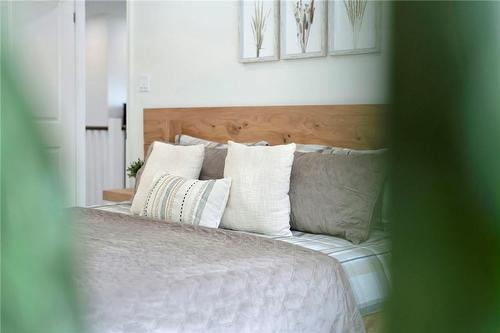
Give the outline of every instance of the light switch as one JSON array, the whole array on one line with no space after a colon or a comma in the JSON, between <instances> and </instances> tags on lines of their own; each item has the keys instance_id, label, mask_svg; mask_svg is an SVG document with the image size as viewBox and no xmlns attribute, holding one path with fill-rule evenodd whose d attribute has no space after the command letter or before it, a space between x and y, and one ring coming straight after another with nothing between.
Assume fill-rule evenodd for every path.
<instances>
[{"instance_id":1,"label":"light switch","mask_svg":"<svg viewBox=\"0 0 500 333\"><path fill-rule=\"evenodd\" d=\"M150 76L148 75L141 75L139 78L139 92L149 92L150 90Z\"/></svg>"}]
</instances>

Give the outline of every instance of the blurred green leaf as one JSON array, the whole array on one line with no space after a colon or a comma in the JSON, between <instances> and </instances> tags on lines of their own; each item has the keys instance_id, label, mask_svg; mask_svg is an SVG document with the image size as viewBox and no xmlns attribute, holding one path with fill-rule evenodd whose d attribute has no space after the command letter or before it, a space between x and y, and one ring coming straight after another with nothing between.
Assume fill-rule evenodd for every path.
<instances>
[{"instance_id":1,"label":"blurred green leaf","mask_svg":"<svg viewBox=\"0 0 500 333\"><path fill-rule=\"evenodd\" d=\"M7 333L25 333L44 332L57 333L80 332L81 328L78 316L78 304L74 286L72 258L72 238L70 232L70 219L63 213L61 195L57 183L55 168L48 163L40 136L31 116L30 105L37 105L36 101L27 101L15 84L16 73L12 73L6 58L2 53L1 74L1 245L2 266L1 331Z\"/></svg>"},{"instance_id":2,"label":"blurred green leaf","mask_svg":"<svg viewBox=\"0 0 500 333\"><path fill-rule=\"evenodd\" d=\"M499 29L500 3L490 2L399 2L394 4L393 109L391 117L393 198L391 216L393 239L393 291L389 307L389 332L463 333L500 332L500 251L500 33Z\"/></svg>"}]
</instances>

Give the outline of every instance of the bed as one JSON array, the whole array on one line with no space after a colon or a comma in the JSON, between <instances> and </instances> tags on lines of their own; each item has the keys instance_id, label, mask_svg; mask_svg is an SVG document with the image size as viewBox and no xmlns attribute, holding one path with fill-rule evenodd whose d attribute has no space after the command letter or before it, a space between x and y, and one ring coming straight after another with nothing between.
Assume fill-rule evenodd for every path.
<instances>
[{"instance_id":1,"label":"bed","mask_svg":"<svg viewBox=\"0 0 500 333\"><path fill-rule=\"evenodd\" d=\"M172 224L131 216L129 202L78 210L77 214L81 222L76 225L82 252L86 253L82 262L83 273L79 283L88 302L86 318L94 332L162 332L171 331L200 332L208 331L289 332L377 332L381 324L381 312L390 281L388 266L389 246L387 233L374 229L368 240L358 245L337 237L293 231L292 236L271 237L240 232ZM375 149L384 147L384 107L376 105L324 105L320 106L296 106L144 109L144 144L145 152L153 141L173 141L177 134L186 134L219 142L231 140L242 142L265 140L272 144L292 142L346 147L358 149Z\"/></svg>"}]
</instances>

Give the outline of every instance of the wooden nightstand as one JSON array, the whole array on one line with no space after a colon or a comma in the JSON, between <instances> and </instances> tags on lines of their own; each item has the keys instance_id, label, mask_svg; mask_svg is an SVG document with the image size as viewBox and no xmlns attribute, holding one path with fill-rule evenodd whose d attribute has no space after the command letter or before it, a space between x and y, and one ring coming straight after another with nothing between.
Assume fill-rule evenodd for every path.
<instances>
[{"instance_id":1,"label":"wooden nightstand","mask_svg":"<svg viewBox=\"0 0 500 333\"><path fill-rule=\"evenodd\" d=\"M124 189L114 189L104 190L103 193L103 200L108 201L118 202L125 201L130 201L132 198L134 188L126 188Z\"/></svg>"}]
</instances>

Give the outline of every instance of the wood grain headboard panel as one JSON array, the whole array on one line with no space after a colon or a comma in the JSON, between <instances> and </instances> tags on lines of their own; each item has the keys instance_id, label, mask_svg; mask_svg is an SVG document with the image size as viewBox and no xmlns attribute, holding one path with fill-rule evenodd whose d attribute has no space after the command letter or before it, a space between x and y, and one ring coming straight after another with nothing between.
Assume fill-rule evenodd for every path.
<instances>
[{"instance_id":1,"label":"wood grain headboard panel","mask_svg":"<svg viewBox=\"0 0 500 333\"><path fill-rule=\"evenodd\" d=\"M385 147L385 105L309 105L305 106L267 106L245 107L200 107L144 109L144 153L153 141L168 141L173 142L176 135L181 133L218 142L225 142L230 139L239 142L250 142L265 140L272 144L280 144L293 142L307 144L317 144L358 149L373 149Z\"/></svg>"}]
</instances>

